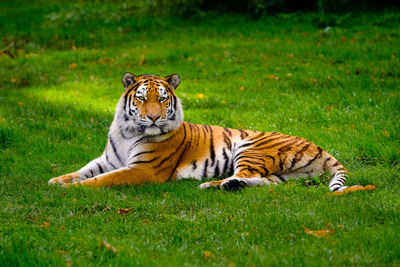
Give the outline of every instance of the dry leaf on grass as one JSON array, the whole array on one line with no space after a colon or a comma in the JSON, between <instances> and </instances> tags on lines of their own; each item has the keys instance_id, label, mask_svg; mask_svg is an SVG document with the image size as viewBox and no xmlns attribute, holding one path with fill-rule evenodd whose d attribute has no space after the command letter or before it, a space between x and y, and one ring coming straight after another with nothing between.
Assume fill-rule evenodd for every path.
<instances>
[{"instance_id":1,"label":"dry leaf on grass","mask_svg":"<svg viewBox=\"0 0 400 267\"><path fill-rule=\"evenodd\" d=\"M132 210L131 208L127 209L120 208L118 211L118 215L121 215L130 213Z\"/></svg>"},{"instance_id":2,"label":"dry leaf on grass","mask_svg":"<svg viewBox=\"0 0 400 267\"><path fill-rule=\"evenodd\" d=\"M110 251L115 252L113 253L117 253L117 249L108 243L104 240L100 240L99 245L100 248L104 248L103 247Z\"/></svg>"},{"instance_id":3,"label":"dry leaf on grass","mask_svg":"<svg viewBox=\"0 0 400 267\"><path fill-rule=\"evenodd\" d=\"M71 63L69 66L70 69L75 69L77 66L77 64L75 63Z\"/></svg>"},{"instance_id":4,"label":"dry leaf on grass","mask_svg":"<svg viewBox=\"0 0 400 267\"><path fill-rule=\"evenodd\" d=\"M319 238L325 237L334 233L334 228L331 227L329 223L327 226L327 229L319 230L310 230L309 228L305 227L304 228L304 232L307 234L312 235Z\"/></svg>"},{"instance_id":5,"label":"dry leaf on grass","mask_svg":"<svg viewBox=\"0 0 400 267\"><path fill-rule=\"evenodd\" d=\"M203 254L203 258L208 259L214 257L213 253L210 251L204 251Z\"/></svg>"},{"instance_id":6,"label":"dry leaf on grass","mask_svg":"<svg viewBox=\"0 0 400 267\"><path fill-rule=\"evenodd\" d=\"M205 97L205 95L201 93L199 93L195 95L195 97L201 99Z\"/></svg>"},{"instance_id":7,"label":"dry leaf on grass","mask_svg":"<svg viewBox=\"0 0 400 267\"><path fill-rule=\"evenodd\" d=\"M108 206L104 207L102 211L104 211L102 212L108 211L112 209Z\"/></svg>"},{"instance_id":8,"label":"dry leaf on grass","mask_svg":"<svg viewBox=\"0 0 400 267\"><path fill-rule=\"evenodd\" d=\"M362 186L354 186L344 189L343 192L335 192L329 194L333 195L343 195L351 192L360 191L372 191L376 189L377 188L373 185L368 185L364 187Z\"/></svg>"},{"instance_id":9,"label":"dry leaf on grass","mask_svg":"<svg viewBox=\"0 0 400 267\"><path fill-rule=\"evenodd\" d=\"M273 80L277 80L280 78L278 76L274 75L268 75L267 78Z\"/></svg>"},{"instance_id":10,"label":"dry leaf on grass","mask_svg":"<svg viewBox=\"0 0 400 267\"><path fill-rule=\"evenodd\" d=\"M48 222L44 222L39 226L42 228L46 228L51 224Z\"/></svg>"}]
</instances>

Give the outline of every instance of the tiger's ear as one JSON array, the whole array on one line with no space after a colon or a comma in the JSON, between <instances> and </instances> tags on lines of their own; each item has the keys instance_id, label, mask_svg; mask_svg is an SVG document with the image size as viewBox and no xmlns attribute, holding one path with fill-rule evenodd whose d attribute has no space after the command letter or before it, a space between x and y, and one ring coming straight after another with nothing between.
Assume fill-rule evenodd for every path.
<instances>
[{"instance_id":1,"label":"tiger's ear","mask_svg":"<svg viewBox=\"0 0 400 267\"><path fill-rule=\"evenodd\" d=\"M164 78L166 82L170 85L175 89L177 88L180 83L180 79L178 74L173 74L169 75Z\"/></svg>"},{"instance_id":2,"label":"tiger's ear","mask_svg":"<svg viewBox=\"0 0 400 267\"><path fill-rule=\"evenodd\" d=\"M129 72L128 72L124 73L124 74L122 78L122 82L124 86L125 90L126 89L131 85L136 82L136 76L133 74Z\"/></svg>"}]
</instances>

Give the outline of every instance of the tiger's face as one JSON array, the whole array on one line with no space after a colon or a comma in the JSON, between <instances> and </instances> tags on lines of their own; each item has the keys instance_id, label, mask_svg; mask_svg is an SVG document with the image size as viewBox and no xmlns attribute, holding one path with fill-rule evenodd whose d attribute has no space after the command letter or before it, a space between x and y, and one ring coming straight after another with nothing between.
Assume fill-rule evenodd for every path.
<instances>
[{"instance_id":1,"label":"tiger's face","mask_svg":"<svg viewBox=\"0 0 400 267\"><path fill-rule=\"evenodd\" d=\"M183 114L179 99L175 94L175 90L179 83L179 77L176 73L165 77L150 75L144 75L136 76L131 73L125 73L122 78L122 82L125 88L125 91L122 97L124 103L123 116L125 124L129 124L137 131L143 134L155 136L166 133L178 127L183 120Z\"/></svg>"}]
</instances>

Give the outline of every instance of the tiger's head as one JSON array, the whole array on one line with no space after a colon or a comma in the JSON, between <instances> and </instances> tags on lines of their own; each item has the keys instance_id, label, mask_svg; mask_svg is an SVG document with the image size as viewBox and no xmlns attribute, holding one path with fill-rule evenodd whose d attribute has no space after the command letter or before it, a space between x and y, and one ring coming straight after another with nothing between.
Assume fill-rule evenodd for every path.
<instances>
[{"instance_id":1,"label":"tiger's head","mask_svg":"<svg viewBox=\"0 0 400 267\"><path fill-rule=\"evenodd\" d=\"M122 80L125 90L120 100L120 107L117 111L124 128L132 131L136 131L142 134L154 136L167 133L174 129L178 128L183 121L183 113L180 101L175 94L175 90L180 82L179 76L174 74L164 77L146 74L137 76L128 72L123 75Z\"/></svg>"}]
</instances>

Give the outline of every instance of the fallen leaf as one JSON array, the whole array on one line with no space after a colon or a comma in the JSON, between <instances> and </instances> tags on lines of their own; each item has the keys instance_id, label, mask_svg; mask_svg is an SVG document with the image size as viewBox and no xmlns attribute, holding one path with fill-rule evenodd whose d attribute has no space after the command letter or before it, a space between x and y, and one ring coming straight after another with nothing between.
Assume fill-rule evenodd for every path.
<instances>
[{"instance_id":1,"label":"fallen leaf","mask_svg":"<svg viewBox=\"0 0 400 267\"><path fill-rule=\"evenodd\" d=\"M280 78L278 76L274 75L268 75L267 78L273 80L277 80Z\"/></svg>"},{"instance_id":2,"label":"fallen leaf","mask_svg":"<svg viewBox=\"0 0 400 267\"><path fill-rule=\"evenodd\" d=\"M331 111L332 110L332 106L328 105L328 107L327 105L325 109L328 111Z\"/></svg>"},{"instance_id":3,"label":"fallen leaf","mask_svg":"<svg viewBox=\"0 0 400 267\"><path fill-rule=\"evenodd\" d=\"M269 193L272 194L276 194L276 192L272 190L269 190Z\"/></svg>"},{"instance_id":4,"label":"fallen leaf","mask_svg":"<svg viewBox=\"0 0 400 267\"><path fill-rule=\"evenodd\" d=\"M385 130L384 132L383 130L384 135L389 136L389 132Z\"/></svg>"},{"instance_id":5,"label":"fallen leaf","mask_svg":"<svg viewBox=\"0 0 400 267\"><path fill-rule=\"evenodd\" d=\"M74 61L74 63L71 63L69 66L70 69L74 69L78 66L77 65Z\"/></svg>"},{"instance_id":6,"label":"fallen leaf","mask_svg":"<svg viewBox=\"0 0 400 267\"><path fill-rule=\"evenodd\" d=\"M65 261L65 263L67 266L71 266L72 265L71 262L67 261Z\"/></svg>"},{"instance_id":7,"label":"fallen leaf","mask_svg":"<svg viewBox=\"0 0 400 267\"><path fill-rule=\"evenodd\" d=\"M362 186L352 186L343 190L343 192L338 192L328 193L331 195L343 195L351 192L360 191L372 191L376 189L377 188L373 185L368 185L364 187Z\"/></svg>"},{"instance_id":8,"label":"fallen leaf","mask_svg":"<svg viewBox=\"0 0 400 267\"><path fill-rule=\"evenodd\" d=\"M294 75L292 73L288 73L287 72L286 77L292 77Z\"/></svg>"},{"instance_id":9,"label":"fallen leaf","mask_svg":"<svg viewBox=\"0 0 400 267\"><path fill-rule=\"evenodd\" d=\"M214 257L214 254L213 256L212 252L206 250L206 251L203 252L203 258L208 259L212 257Z\"/></svg>"},{"instance_id":10,"label":"fallen leaf","mask_svg":"<svg viewBox=\"0 0 400 267\"><path fill-rule=\"evenodd\" d=\"M359 75L360 74L360 70L358 69L356 69L356 75Z\"/></svg>"},{"instance_id":11,"label":"fallen leaf","mask_svg":"<svg viewBox=\"0 0 400 267\"><path fill-rule=\"evenodd\" d=\"M312 235L319 238L325 237L334 233L334 228L331 228L329 223L327 226L328 229L320 230L310 230L309 228L305 227L304 228L304 232L307 234Z\"/></svg>"},{"instance_id":12,"label":"fallen leaf","mask_svg":"<svg viewBox=\"0 0 400 267\"><path fill-rule=\"evenodd\" d=\"M56 253L58 254L62 254L63 255L67 254L67 252L63 250L57 250Z\"/></svg>"},{"instance_id":13,"label":"fallen leaf","mask_svg":"<svg viewBox=\"0 0 400 267\"><path fill-rule=\"evenodd\" d=\"M105 207L104 207L102 211L104 212L107 211L111 210L111 208L107 206Z\"/></svg>"},{"instance_id":14,"label":"fallen leaf","mask_svg":"<svg viewBox=\"0 0 400 267\"><path fill-rule=\"evenodd\" d=\"M363 188L366 190L370 190L371 191L376 189L376 186L372 185L368 185Z\"/></svg>"},{"instance_id":15,"label":"fallen leaf","mask_svg":"<svg viewBox=\"0 0 400 267\"><path fill-rule=\"evenodd\" d=\"M103 247L110 251L115 252L113 253L117 253L117 249L108 243L104 240L100 240L99 245L100 248L104 248Z\"/></svg>"},{"instance_id":16,"label":"fallen leaf","mask_svg":"<svg viewBox=\"0 0 400 267\"><path fill-rule=\"evenodd\" d=\"M205 97L204 94L200 93L198 93L198 95L197 93L195 97L201 99Z\"/></svg>"},{"instance_id":17,"label":"fallen leaf","mask_svg":"<svg viewBox=\"0 0 400 267\"><path fill-rule=\"evenodd\" d=\"M240 91L244 91L244 86L241 86L240 89Z\"/></svg>"},{"instance_id":18,"label":"fallen leaf","mask_svg":"<svg viewBox=\"0 0 400 267\"><path fill-rule=\"evenodd\" d=\"M167 197L169 193L167 192L166 192L162 195L165 197Z\"/></svg>"},{"instance_id":19,"label":"fallen leaf","mask_svg":"<svg viewBox=\"0 0 400 267\"><path fill-rule=\"evenodd\" d=\"M133 210L131 208L127 209L120 208L118 211L118 215L128 214Z\"/></svg>"},{"instance_id":20,"label":"fallen leaf","mask_svg":"<svg viewBox=\"0 0 400 267\"><path fill-rule=\"evenodd\" d=\"M51 224L48 222L43 222L40 227L42 228L46 228Z\"/></svg>"}]
</instances>

